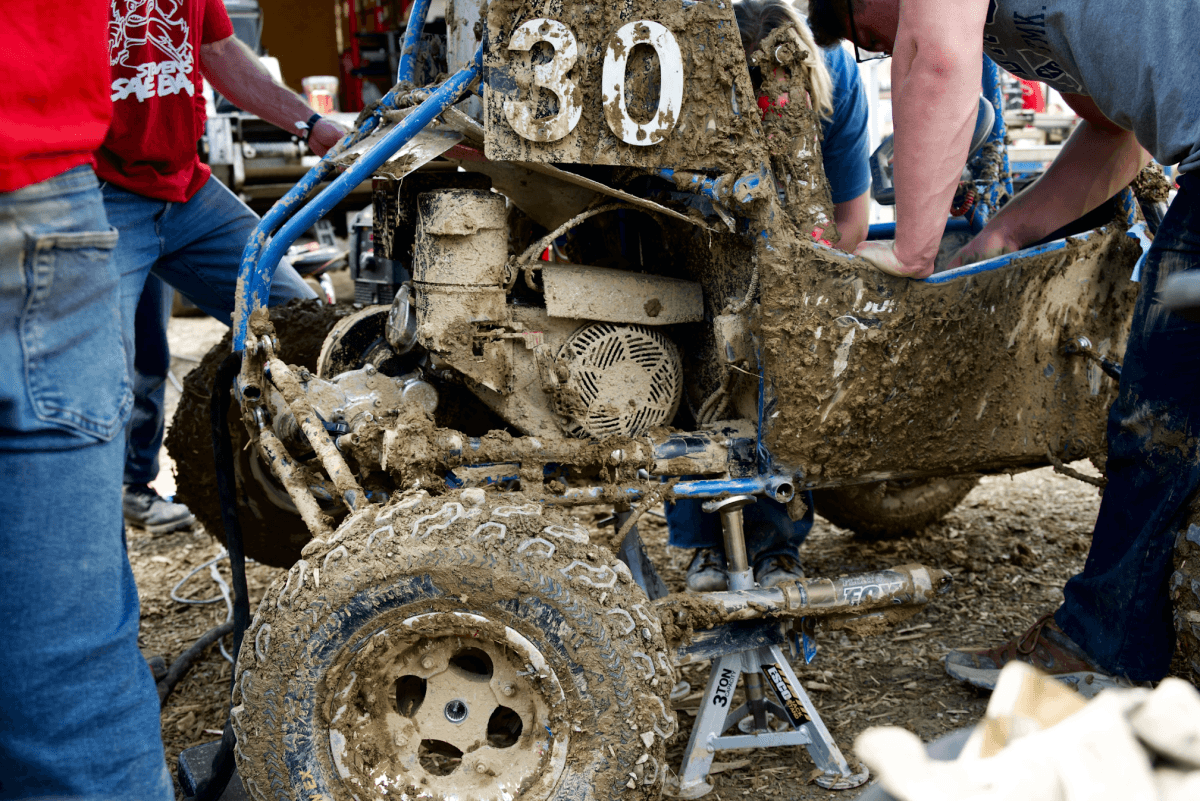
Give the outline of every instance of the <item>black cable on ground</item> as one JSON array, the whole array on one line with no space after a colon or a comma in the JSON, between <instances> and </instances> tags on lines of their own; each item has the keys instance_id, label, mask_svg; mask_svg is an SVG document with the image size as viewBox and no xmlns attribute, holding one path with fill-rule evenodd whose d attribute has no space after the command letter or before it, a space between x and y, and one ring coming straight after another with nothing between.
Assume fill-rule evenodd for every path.
<instances>
[{"instance_id":1,"label":"black cable on ground","mask_svg":"<svg viewBox=\"0 0 1200 801\"><path fill-rule=\"evenodd\" d=\"M238 512L234 468L234 456L228 421L233 383L241 369L242 357L241 352L233 352L223 360L217 372L211 400L211 421L218 493L227 549L229 553L234 596L233 619L233 655L236 662L242 640L250 620L249 602L245 570L245 556ZM213 759L209 778L197 788L195 801L216 801L224 791L234 771L234 753L235 738L230 721L227 717L220 748ZM236 667L231 672L231 686L236 677Z\"/></svg>"},{"instance_id":2,"label":"black cable on ground","mask_svg":"<svg viewBox=\"0 0 1200 801\"><path fill-rule=\"evenodd\" d=\"M227 621L207 631L190 647L173 662L162 679L158 681L157 685L160 702L160 707L165 705L167 699L175 687L189 671L207 648L224 636L231 633L234 629L233 621Z\"/></svg>"}]
</instances>

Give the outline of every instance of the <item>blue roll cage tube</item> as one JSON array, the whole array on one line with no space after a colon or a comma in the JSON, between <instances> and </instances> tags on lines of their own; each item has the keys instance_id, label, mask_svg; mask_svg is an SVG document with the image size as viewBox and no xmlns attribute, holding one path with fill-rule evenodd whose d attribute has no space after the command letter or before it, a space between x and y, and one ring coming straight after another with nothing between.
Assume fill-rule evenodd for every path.
<instances>
[{"instance_id":1,"label":"blue roll cage tube","mask_svg":"<svg viewBox=\"0 0 1200 801\"><path fill-rule=\"evenodd\" d=\"M1005 196L1011 197L1013 193L1010 164L1006 144L1006 124L1004 118L1004 106L998 66L987 55L983 56L982 85L983 94L995 109L995 123L985 145L976 156L972 166L979 196L970 213L969 221L973 232L977 234L996 211L1003 192ZM1001 155L1000 175L986 187L978 187L978 181L990 151L989 145L998 148Z\"/></svg>"},{"instance_id":2,"label":"blue roll cage tube","mask_svg":"<svg viewBox=\"0 0 1200 801\"><path fill-rule=\"evenodd\" d=\"M374 113L359 127L345 136L290 190L267 213L255 229L243 253L239 271L233 316L234 352L244 351L249 315L256 309L267 305L272 278L279 261L294 241L325 215L436 117L456 102L481 73L482 45L477 49L471 64L456 73L435 89L409 91L415 68L415 53L431 0L416 0L408 21L398 73L399 83L381 99ZM310 202L292 216L296 210L334 169L333 159L379 128L384 112L396 109L401 100L423 100L407 117Z\"/></svg>"},{"instance_id":3,"label":"blue roll cage tube","mask_svg":"<svg viewBox=\"0 0 1200 801\"><path fill-rule=\"evenodd\" d=\"M405 31L397 73L397 84L413 83L414 79L417 53L420 39L431 2L431 0L415 0L411 9Z\"/></svg>"}]
</instances>

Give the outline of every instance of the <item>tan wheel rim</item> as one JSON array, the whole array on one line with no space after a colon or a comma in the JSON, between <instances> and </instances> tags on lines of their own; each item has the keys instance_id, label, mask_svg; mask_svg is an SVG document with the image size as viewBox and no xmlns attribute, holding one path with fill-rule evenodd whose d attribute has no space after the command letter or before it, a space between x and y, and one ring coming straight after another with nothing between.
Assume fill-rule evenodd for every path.
<instances>
[{"instance_id":1,"label":"tan wheel rim","mask_svg":"<svg viewBox=\"0 0 1200 801\"><path fill-rule=\"evenodd\" d=\"M435 612L400 620L359 641L339 657L325 679L322 699L333 766L350 793L366 791L390 797L466 801L503 801L544 799L552 793L565 766L569 738L568 725L563 718L564 696L559 681L539 650L517 631L479 615L461 612Z\"/></svg>"}]
</instances>

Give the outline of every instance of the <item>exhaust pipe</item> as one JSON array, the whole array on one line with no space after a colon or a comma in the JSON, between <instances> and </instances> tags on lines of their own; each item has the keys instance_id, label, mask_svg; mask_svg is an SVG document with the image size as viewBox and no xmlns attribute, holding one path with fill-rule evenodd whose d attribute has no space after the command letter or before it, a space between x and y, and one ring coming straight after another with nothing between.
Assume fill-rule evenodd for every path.
<instances>
[{"instance_id":1,"label":"exhaust pipe","mask_svg":"<svg viewBox=\"0 0 1200 801\"><path fill-rule=\"evenodd\" d=\"M686 632L710 628L731 622L770 618L783 619L807 617L821 618L830 628L852 628L864 634L876 633L916 613L936 595L949 591L952 580L949 572L916 564L907 564L890 569L833 578L814 578L789 581L768 589L699 593L674 593L654 602L663 620L674 624L683 639L687 638Z\"/></svg>"}]
</instances>

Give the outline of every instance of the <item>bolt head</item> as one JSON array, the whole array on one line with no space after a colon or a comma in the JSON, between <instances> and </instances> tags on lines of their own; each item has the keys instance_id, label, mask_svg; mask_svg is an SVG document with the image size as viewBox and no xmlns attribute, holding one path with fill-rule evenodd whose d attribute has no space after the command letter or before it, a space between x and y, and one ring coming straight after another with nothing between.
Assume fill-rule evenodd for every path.
<instances>
[{"instance_id":1,"label":"bolt head","mask_svg":"<svg viewBox=\"0 0 1200 801\"><path fill-rule=\"evenodd\" d=\"M469 709L465 703L460 699L456 699L446 704L444 711L445 716L447 720L454 724L460 724L466 720L469 715Z\"/></svg>"},{"instance_id":2,"label":"bolt head","mask_svg":"<svg viewBox=\"0 0 1200 801\"><path fill-rule=\"evenodd\" d=\"M422 660L421 664L422 668L426 670L432 670L435 664L434 659L427 657Z\"/></svg>"},{"instance_id":3,"label":"bolt head","mask_svg":"<svg viewBox=\"0 0 1200 801\"><path fill-rule=\"evenodd\" d=\"M513 696L515 693L515 687L510 683L506 683L501 687L501 691L504 696L509 697Z\"/></svg>"},{"instance_id":4,"label":"bolt head","mask_svg":"<svg viewBox=\"0 0 1200 801\"><path fill-rule=\"evenodd\" d=\"M488 770L486 766L482 763L477 763L475 767L475 771L479 774L486 774Z\"/></svg>"}]
</instances>

